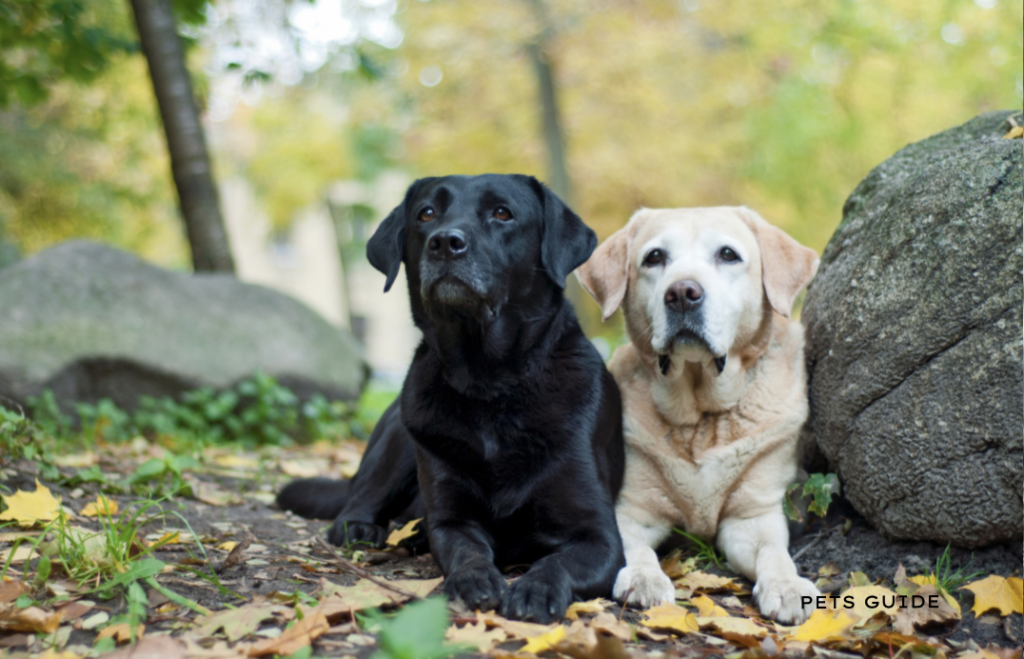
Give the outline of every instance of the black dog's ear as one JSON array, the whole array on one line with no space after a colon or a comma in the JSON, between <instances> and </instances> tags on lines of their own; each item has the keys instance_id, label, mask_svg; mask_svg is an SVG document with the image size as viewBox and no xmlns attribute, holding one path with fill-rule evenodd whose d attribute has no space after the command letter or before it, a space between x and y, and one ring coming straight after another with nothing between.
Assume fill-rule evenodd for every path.
<instances>
[{"instance_id":1,"label":"black dog's ear","mask_svg":"<svg viewBox=\"0 0 1024 659\"><path fill-rule=\"evenodd\" d=\"M566 276L586 261L596 249L598 243L597 236L562 200L536 179L531 177L530 182L541 201L543 209L543 232L541 248L542 263L547 274L557 286L564 289Z\"/></svg>"},{"instance_id":2,"label":"black dog's ear","mask_svg":"<svg viewBox=\"0 0 1024 659\"><path fill-rule=\"evenodd\" d=\"M405 243L405 230L408 211L407 207L415 192L426 179L421 179L414 182L408 189L402 203L398 206L383 220L367 243L366 251L367 257L371 265L386 276L385 293L389 291L398 275L399 268L404 259Z\"/></svg>"}]
</instances>

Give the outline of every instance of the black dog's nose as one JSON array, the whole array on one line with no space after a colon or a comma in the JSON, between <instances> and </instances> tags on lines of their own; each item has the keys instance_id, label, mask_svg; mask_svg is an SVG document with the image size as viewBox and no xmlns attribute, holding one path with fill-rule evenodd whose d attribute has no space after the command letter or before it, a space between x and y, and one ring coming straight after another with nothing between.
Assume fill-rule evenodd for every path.
<instances>
[{"instance_id":1,"label":"black dog's nose","mask_svg":"<svg viewBox=\"0 0 1024 659\"><path fill-rule=\"evenodd\" d=\"M446 230L441 230L431 235L428 241L428 248L431 256L435 258L448 259L457 258L463 255L467 249L467 239L465 235L461 230L455 229L448 229Z\"/></svg>"},{"instance_id":2,"label":"black dog's nose","mask_svg":"<svg viewBox=\"0 0 1024 659\"><path fill-rule=\"evenodd\" d=\"M684 312L696 307L703 301L704 296L702 288L698 283L692 280L681 280L671 284L665 294L664 300L666 305L675 312Z\"/></svg>"}]
</instances>

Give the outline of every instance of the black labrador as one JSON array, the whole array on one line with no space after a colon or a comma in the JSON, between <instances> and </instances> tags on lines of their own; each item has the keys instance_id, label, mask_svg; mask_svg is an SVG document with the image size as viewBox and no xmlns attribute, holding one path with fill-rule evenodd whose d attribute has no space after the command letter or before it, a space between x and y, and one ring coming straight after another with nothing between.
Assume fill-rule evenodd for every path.
<instances>
[{"instance_id":1,"label":"black labrador","mask_svg":"<svg viewBox=\"0 0 1024 659\"><path fill-rule=\"evenodd\" d=\"M517 175L431 177L416 181L370 239L366 251L371 264L387 276L385 291L390 289L404 261L413 317L423 334L398 400L387 409L372 435L357 475L349 482L316 479L291 482L278 496L279 505L309 518L336 518L328 537L335 544L358 541L383 544L386 526L421 495L432 553L446 575L445 591L473 608L496 608L503 616L546 622L561 616L574 598L608 596L624 559L613 506L623 478L624 458L619 391L596 350L584 335L563 292L566 276L587 259L596 247L596 235L558 197L532 177ZM533 567L508 587L498 567L531 563Z\"/></svg>"}]
</instances>

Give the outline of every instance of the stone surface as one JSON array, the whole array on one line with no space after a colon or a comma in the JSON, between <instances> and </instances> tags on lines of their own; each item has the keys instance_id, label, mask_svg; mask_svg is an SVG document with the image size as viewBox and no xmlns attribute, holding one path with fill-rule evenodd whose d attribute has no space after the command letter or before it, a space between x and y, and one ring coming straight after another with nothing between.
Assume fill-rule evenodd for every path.
<instances>
[{"instance_id":1,"label":"stone surface","mask_svg":"<svg viewBox=\"0 0 1024 659\"><path fill-rule=\"evenodd\" d=\"M1022 366L1022 216L1024 197L1021 139L1005 140L1012 111L993 112L901 150L869 174L846 201L843 220L825 250L817 277L810 287L801 316L807 328L812 430L818 445L842 480L845 494L860 513L890 538L928 540L968 547L1022 539L1022 487L1024 432Z\"/></svg>"},{"instance_id":2,"label":"stone surface","mask_svg":"<svg viewBox=\"0 0 1024 659\"><path fill-rule=\"evenodd\" d=\"M89 242L69 242L54 247L0 271L0 395L20 403L50 387L63 406L72 401L94 402L105 396L131 410L140 395L174 395L197 386L227 387L261 369L305 398L318 391L335 400L356 398L367 375L359 345L350 334L331 325L306 306L278 292L222 275L187 275L160 269L116 249Z\"/></svg>"}]
</instances>

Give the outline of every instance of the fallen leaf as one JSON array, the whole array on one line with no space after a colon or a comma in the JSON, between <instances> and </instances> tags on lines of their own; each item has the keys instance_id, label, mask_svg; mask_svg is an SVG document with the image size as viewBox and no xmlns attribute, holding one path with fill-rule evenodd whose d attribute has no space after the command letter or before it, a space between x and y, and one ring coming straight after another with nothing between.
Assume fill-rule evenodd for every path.
<instances>
[{"instance_id":1,"label":"fallen leaf","mask_svg":"<svg viewBox=\"0 0 1024 659\"><path fill-rule=\"evenodd\" d=\"M106 627L100 631L95 640L100 640L104 638L114 638L117 643L125 643L133 640L131 626L127 623L118 623ZM135 627L134 639L142 639L145 629L145 625L140 624Z\"/></svg>"},{"instance_id":2,"label":"fallen leaf","mask_svg":"<svg viewBox=\"0 0 1024 659\"><path fill-rule=\"evenodd\" d=\"M559 625L553 629L537 636L527 638L527 643L519 651L525 653L537 654L550 649L566 636L566 627Z\"/></svg>"},{"instance_id":3,"label":"fallen leaf","mask_svg":"<svg viewBox=\"0 0 1024 659\"><path fill-rule=\"evenodd\" d=\"M710 627L720 632L738 636L749 637L752 639L762 638L768 634L768 630L748 618L733 617L725 616L717 616L715 617L697 617L696 621L701 628Z\"/></svg>"},{"instance_id":4,"label":"fallen leaf","mask_svg":"<svg viewBox=\"0 0 1024 659\"><path fill-rule=\"evenodd\" d=\"M629 625L621 621L609 612L603 612L598 614L587 622L588 626L592 629L613 635L623 640L628 641L633 640L633 632Z\"/></svg>"},{"instance_id":5,"label":"fallen leaf","mask_svg":"<svg viewBox=\"0 0 1024 659\"><path fill-rule=\"evenodd\" d=\"M663 629L681 633L691 633L699 631L699 625L694 615L685 609L673 604L664 604L642 612L648 618L639 624L656 629Z\"/></svg>"},{"instance_id":6,"label":"fallen leaf","mask_svg":"<svg viewBox=\"0 0 1024 659\"><path fill-rule=\"evenodd\" d=\"M240 544L236 541L227 541L216 546L217 549L228 552L232 551L236 547Z\"/></svg>"},{"instance_id":7,"label":"fallen leaf","mask_svg":"<svg viewBox=\"0 0 1024 659\"><path fill-rule=\"evenodd\" d=\"M217 568L217 572L222 572L238 565L245 559L246 550L250 548L253 537L247 534L242 541L236 544Z\"/></svg>"},{"instance_id":8,"label":"fallen leaf","mask_svg":"<svg viewBox=\"0 0 1024 659\"><path fill-rule=\"evenodd\" d=\"M27 527L41 521L51 521L57 518L61 508L60 499L54 498L49 489L41 485L37 478L35 492L25 492L20 490L9 496L2 498L8 509L0 514L0 521L16 521L20 526Z\"/></svg>"},{"instance_id":9,"label":"fallen leaf","mask_svg":"<svg viewBox=\"0 0 1024 659\"><path fill-rule=\"evenodd\" d=\"M16 600L27 588L25 584L22 580L8 577L4 577L0 584L0 605Z\"/></svg>"},{"instance_id":10,"label":"fallen leaf","mask_svg":"<svg viewBox=\"0 0 1024 659\"><path fill-rule=\"evenodd\" d=\"M818 575L822 577L831 577L839 575L841 572L840 568L834 561L830 561L818 569Z\"/></svg>"},{"instance_id":11,"label":"fallen leaf","mask_svg":"<svg viewBox=\"0 0 1024 659\"><path fill-rule=\"evenodd\" d=\"M0 605L0 630L5 631L36 633L40 632L53 633L59 626L63 616L58 612L48 612L36 606L30 606L23 608L18 608L13 602Z\"/></svg>"},{"instance_id":12,"label":"fallen leaf","mask_svg":"<svg viewBox=\"0 0 1024 659\"><path fill-rule=\"evenodd\" d=\"M422 521L422 517L410 521L400 528L390 533L386 541L387 545L392 546L398 546L401 541L417 534L418 532L417 525Z\"/></svg>"},{"instance_id":13,"label":"fallen leaf","mask_svg":"<svg viewBox=\"0 0 1024 659\"><path fill-rule=\"evenodd\" d=\"M505 641L509 636L503 629L496 627L489 630L484 622L478 622L474 624L468 624L461 628L454 625L448 628L445 635L446 639L457 644L463 644L477 648L481 653L487 653L496 645Z\"/></svg>"},{"instance_id":14,"label":"fallen leaf","mask_svg":"<svg viewBox=\"0 0 1024 659\"><path fill-rule=\"evenodd\" d=\"M229 641L234 642L256 631L264 620L274 617L275 610L280 609L278 605L264 603L247 605L236 609L228 609L195 619L195 625L197 626L196 633L200 638L211 636L221 629Z\"/></svg>"},{"instance_id":15,"label":"fallen leaf","mask_svg":"<svg viewBox=\"0 0 1024 659\"><path fill-rule=\"evenodd\" d=\"M1012 139L1022 137L1024 137L1024 127L1019 126L1015 126L1003 137L1006 139Z\"/></svg>"},{"instance_id":16,"label":"fallen leaf","mask_svg":"<svg viewBox=\"0 0 1024 659\"><path fill-rule=\"evenodd\" d=\"M213 462L218 466L231 469L248 470L256 470L259 466L259 462L256 458L248 457L232 453L228 454L220 454L213 457Z\"/></svg>"},{"instance_id":17,"label":"fallen leaf","mask_svg":"<svg viewBox=\"0 0 1024 659\"><path fill-rule=\"evenodd\" d=\"M190 485L194 498L204 503L216 506L230 506L242 504L244 501L238 493L224 490L211 483L193 478L187 478L186 480Z\"/></svg>"},{"instance_id":18,"label":"fallen leaf","mask_svg":"<svg viewBox=\"0 0 1024 659\"><path fill-rule=\"evenodd\" d=\"M724 590L730 590L736 592L743 592L745 589L731 578L711 574L698 570L686 574L683 578L676 582L677 586L682 587L689 588L695 591L713 592Z\"/></svg>"},{"instance_id":19,"label":"fallen leaf","mask_svg":"<svg viewBox=\"0 0 1024 659\"><path fill-rule=\"evenodd\" d=\"M921 627L935 623L946 624L954 622L960 619L960 615L940 594L934 585L929 584L918 589L913 595L906 597L906 602L910 606L904 606L896 615L893 621L893 629L902 634L911 635L915 633L915 627ZM932 601L937 602L937 606L931 606ZM920 603L919 607L914 605Z\"/></svg>"},{"instance_id":20,"label":"fallen leaf","mask_svg":"<svg viewBox=\"0 0 1024 659\"><path fill-rule=\"evenodd\" d=\"M729 613L710 598L705 595L700 595L691 599L690 603L697 607L698 611L698 616L705 617L729 617Z\"/></svg>"},{"instance_id":21,"label":"fallen leaf","mask_svg":"<svg viewBox=\"0 0 1024 659\"><path fill-rule=\"evenodd\" d=\"M843 638L851 627L859 621L859 617L842 610L832 611L821 609L815 609L807 620L788 637L796 641L815 642L822 642Z\"/></svg>"},{"instance_id":22,"label":"fallen leaf","mask_svg":"<svg viewBox=\"0 0 1024 659\"><path fill-rule=\"evenodd\" d=\"M387 604L400 604L410 599L391 590L382 587L366 579L360 579L354 586L341 586L322 580L323 593L328 597L335 596L340 599L339 606L344 606L346 610L351 609L359 611ZM439 578L427 580L396 580L387 582L398 588L414 594L419 597L426 597L443 580Z\"/></svg>"},{"instance_id":23,"label":"fallen leaf","mask_svg":"<svg viewBox=\"0 0 1024 659\"><path fill-rule=\"evenodd\" d=\"M836 607L852 613L864 621L881 612L884 612L889 615L894 615L899 609L899 598L895 592L881 586L872 585L868 586L858 586L846 590L836 602ZM833 600L829 599L826 601L831 605Z\"/></svg>"},{"instance_id":24,"label":"fallen leaf","mask_svg":"<svg viewBox=\"0 0 1024 659\"><path fill-rule=\"evenodd\" d=\"M107 659L185 659L194 655L185 653L185 647L180 640L167 635L157 634L143 637L135 644L108 654L102 655Z\"/></svg>"},{"instance_id":25,"label":"fallen leaf","mask_svg":"<svg viewBox=\"0 0 1024 659\"><path fill-rule=\"evenodd\" d=\"M568 608L565 613L565 618L571 621L578 620L581 613L591 613L596 614L605 610L612 603L602 598L596 599L580 602L573 602Z\"/></svg>"},{"instance_id":26,"label":"fallen leaf","mask_svg":"<svg viewBox=\"0 0 1024 659\"><path fill-rule=\"evenodd\" d=\"M96 454L90 451L85 452L61 453L52 456L54 463L62 467L84 469L92 466L98 463L98 458Z\"/></svg>"},{"instance_id":27,"label":"fallen leaf","mask_svg":"<svg viewBox=\"0 0 1024 659\"><path fill-rule=\"evenodd\" d=\"M493 612L482 613L478 611L476 613L477 620L485 623L489 627L499 627L509 634L510 637L522 639L537 636L552 630L557 624L544 625L536 623L509 620Z\"/></svg>"},{"instance_id":28,"label":"fallen leaf","mask_svg":"<svg viewBox=\"0 0 1024 659\"><path fill-rule=\"evenodd\" d=\"M118 510L118 505L116 500L112 500L101 495L93 502L87 503L79 514L84 517L112 516L116 514Z\"/></svg>"},{"instance_id":29,"label":"fallen leaf","mask_svg":"<svg viewBox=\"0 0 1024 659\"><path fill-rule=\"evenodd\" d=\"M273 654L284 656L292 655L299 650L310 645L312 641L327 631L331 627L322 614L313 613L307 615L282 633L279 637L258 642L249 647L248 656L255 657Z\"/></svg>"},{"instance_id":30,"label":"fallen leaf","mask_svg":"<svg viewBox=\"0 0 1024 659\"><path fill-rule=\"evenodd\" d=\"M978 616L990 610L996 609L1000 616L1007 616L1013 613L1024 613L1024 596L1022 596L1022 579L1018 577L1005 578L997 575L992 575L984 579L970 583L961 588L973 591L975 599L971 612Z\"/></svg>"},{"instance_id":31,"label":"fallen leaf","mask_svg":"<svg viewBox=\"0 0 1024 659\"><path fill-rule=\"evenodd\" d=\"M310 478L320 476L327 470L328 465L326 460L316 459L318 460L286 460L279 463L281 471L285 474L297 478Z\"/></svg>"}]
</instances>

